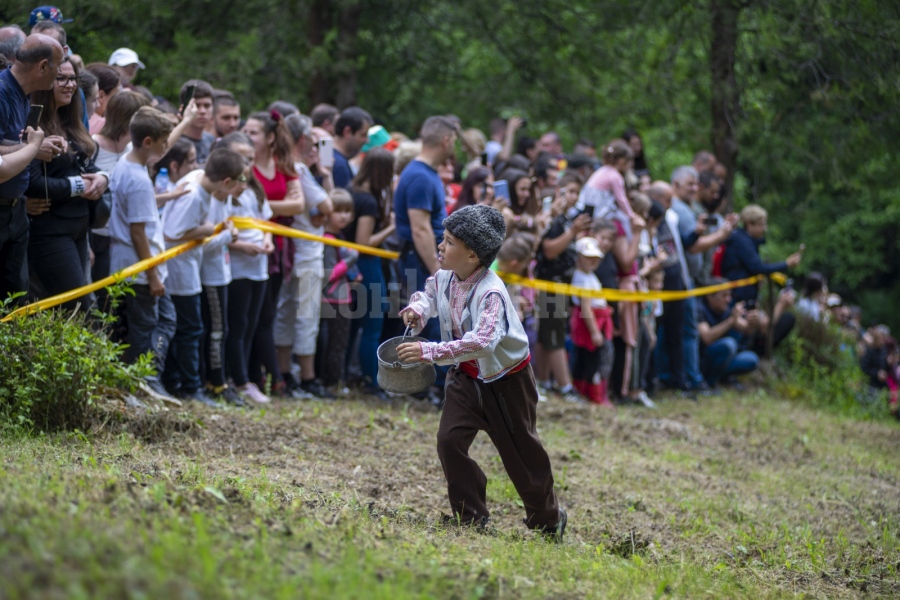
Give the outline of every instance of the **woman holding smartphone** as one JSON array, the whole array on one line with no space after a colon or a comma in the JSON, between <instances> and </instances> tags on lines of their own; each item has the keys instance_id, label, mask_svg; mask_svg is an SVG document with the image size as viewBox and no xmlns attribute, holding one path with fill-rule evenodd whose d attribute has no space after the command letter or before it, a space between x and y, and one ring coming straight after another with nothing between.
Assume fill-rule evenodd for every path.
<instances>
[{"instance_id":1,"label":"woman holding smartphone","mask_svg":"<svg viewBox=\"0 0 900 600\"><path fill-rule=\"evenodd\" d=\"M88 242L90 215L90 203L98 201L108 186L109 176L94 164L95 145L82 121L82 103L78 88L78 76L74 65L67 57L59 67L52 90L34 92L31 96L31 103L45 106L39 124L49 137L55 136L63 140L64 149L47 164L37 159L30 164L30 181L26 193L26 207L31 218L28 254L29 266L40 284L40 297L49 297L83 286L90 282L90 260ZM63 304L65 309L74 309L84 298L77 298Z\"/></svg>"}]
</instances>

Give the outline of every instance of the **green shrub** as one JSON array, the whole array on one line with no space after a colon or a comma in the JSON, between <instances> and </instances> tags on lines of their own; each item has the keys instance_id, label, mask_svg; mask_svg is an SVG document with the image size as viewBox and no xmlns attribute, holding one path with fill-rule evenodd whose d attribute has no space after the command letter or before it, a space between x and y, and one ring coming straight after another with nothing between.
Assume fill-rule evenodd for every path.
<instances>
[{"instance_id":1,"label":"green shrub","mask_svg":"<svg viewBox=\"0 0 900 600\"><path fill-rule=\"evenodd\" d=\"M815 405L858 416L872 417L887 413L886 406L881 403L861 402L867 395L866 379L859 366L854 340L850 338L835 325L818 322L798 314L795 329L778 350L775 357L779 376L771 382L775 392L790 399L800 399Z\"/></svg>"},{"instance_id":2,"label":"green shrub","mask_svg":"<svg viewBox=\"0 0 900 600\"><path fill-rule=\"evenodd\" d=\"M103 319L89 317L82 312L70 313L48 310L0 323L0 431L29 432L62 429L85 428L96 410L95 401L109 388L134 388L138 378L151 373L149 356L130 366L120 361L124 345L112 342L102 331ZM9 312L9 299L0 308L0 315Z\"/></svg>"}]
</instances>

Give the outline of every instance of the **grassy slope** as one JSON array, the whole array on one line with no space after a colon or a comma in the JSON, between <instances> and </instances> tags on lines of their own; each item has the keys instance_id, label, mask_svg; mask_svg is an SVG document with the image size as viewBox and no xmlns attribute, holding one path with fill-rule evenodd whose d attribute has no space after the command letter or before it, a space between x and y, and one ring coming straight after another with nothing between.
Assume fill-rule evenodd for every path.
<instances>
[{"instance_id":1,"label":"grassy slope","mask_svg":"<svg viewBox=\"0 0 900 600\"><path fill-rule=\"evenodd\" d=\"M496 532L486 535L439 524L447 509L442 475L433 447L438 415L407 407L360 402L285 405L268 411L203 413L204 430L152 443L125 434L87 438L79 434L0 442L0 598L37 597L235 598L582 597L840 597L900 594L900 453L900 429L889 424L859 422L759 395L702 401L670 401L654 412L576 407L552 401L539 407L539 428L552 457L560 499L570 514L567 541L561 548L534 538L522 527L520 503L486 435L479 436L472 451L490 478L488 491Z\"/></svg>"}]
</instances>

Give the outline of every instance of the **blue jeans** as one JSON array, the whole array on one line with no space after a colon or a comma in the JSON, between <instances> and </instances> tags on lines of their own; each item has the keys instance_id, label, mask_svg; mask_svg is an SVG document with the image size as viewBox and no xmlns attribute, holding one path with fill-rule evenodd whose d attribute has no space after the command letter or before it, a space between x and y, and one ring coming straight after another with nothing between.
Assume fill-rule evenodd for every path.
<instances>
[{"instance_id":1,"label":"blue jeans","mask_svg":"<svg viewBox=\"0 0 900 600\"><path fill-rule=\"evenodd\" d=\"M385 317L386 305L385 299L386 293L385 281L380 258L373 256L360 254L357 265L363 277L363 285L357 287L357 314L362 313L351 333L351 340L357 329L361 329L359 348L359 360L362 374L371 379L373 386L377 380L377 372L378 368L377 353Z\"/></svg>"},{"instance_id":2,"label":"blue jeans","mask_svg":"<svg viewBox=\"0 0 900 600\"><path fill-rule=\"evenodd\" d=\"M717 384L719 380L727 375L735 375L750 372L756 369L759 361L758 357L754 352L747 350L740 351L737 339L725 337L716 341L706 348L702 360L702 373L707 383L711 386Z\"/></svg>"},{"instance_id":3,"label":"blue jeans","mask_svg":"<svg viewBox=\"0 0 900 600\"><path fill-rule=\"evenodd\" d=\"M126 341L129 346L125 352L125 361L134 363L139 356L148 352L152 352L157 373L160 377L165 371L165 363L170 343L176 330L177 317L171 297L167 293L160 297L151 296L148 284L131 284L134 295L126 294L124 304L128 330Z\"/></svg>"},{"instance_id":4,"label":"blue jeans","mask_svg":"<svg viewBox=\"0 0 900 600\"><path fill-rule=\"evenodd\" d=\"M171 296L177 317L175 332L170 345L166 365L165 377L162 377L167 389L174 390L180 387L183 393L191 393L202 387L202 381L200 375L200 343L204 330L201 315L201 294L187 296Z\"/></svg>"},{"instance_id":5,"label":"blue jeans","mask_svg":"<svg viewBox=\"0 0 900 600\"><path fill-rule=\"evenodd\" d=\"M684 301L684 312L683 335L682 341L683 348L685 379L688 386L694 388L701 386L704 380L699 363L699 334L696 321L696 298L689 298Z\"/></svg>"}]
</instances>

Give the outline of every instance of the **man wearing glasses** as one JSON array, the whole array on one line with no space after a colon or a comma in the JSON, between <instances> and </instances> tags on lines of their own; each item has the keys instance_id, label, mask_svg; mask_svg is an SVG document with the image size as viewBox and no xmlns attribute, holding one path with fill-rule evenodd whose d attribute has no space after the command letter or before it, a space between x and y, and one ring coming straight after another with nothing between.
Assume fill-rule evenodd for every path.
<instances>
[{"instance_id":1,"label":"man wearing glasses","mask_svg":"<svg viewBox=\"0 0 900 600\"><path fill-rule=\"evenodd\" d=\"M16 62L11 68L0 73L0 153L0 158L24 147L20 137L26 125L30 104L28 95L35 91L52 89L60 65L64 57L63 47L53 38L39 34L29 35L17 52ZM0 185L0 300L5 300L9 294L26 291L28 287L27 252L28 240L28 222L23 195L29 183L28 170L24 170ZM38 158L49 160L63 149L52 145L53 153L44 150L53 144L46 141Z\"/></svg>"}]
</instances>

